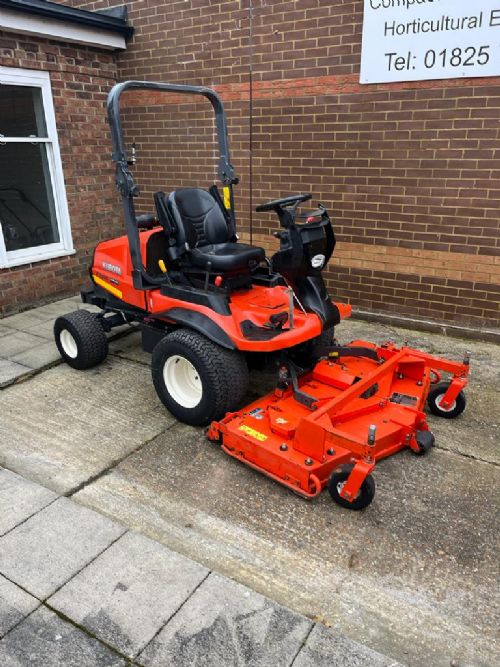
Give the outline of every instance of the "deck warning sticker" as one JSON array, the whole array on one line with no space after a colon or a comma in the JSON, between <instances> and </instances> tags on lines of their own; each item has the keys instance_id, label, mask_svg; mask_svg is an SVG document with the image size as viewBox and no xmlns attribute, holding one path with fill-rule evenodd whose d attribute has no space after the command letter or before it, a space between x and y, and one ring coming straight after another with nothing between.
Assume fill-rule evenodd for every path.
<instances>
[{"instance_id":1,"label":"deck warning sticker","mask_svg":"<svg viewBox=\"0 0 500 667\"><path fill-rule=\"evenodd\" d=\"M260 442L262 442L268 439L268 436L244 424L240 426L238 430L242 431L249 435Z\"/></svg>"}]
</instances>

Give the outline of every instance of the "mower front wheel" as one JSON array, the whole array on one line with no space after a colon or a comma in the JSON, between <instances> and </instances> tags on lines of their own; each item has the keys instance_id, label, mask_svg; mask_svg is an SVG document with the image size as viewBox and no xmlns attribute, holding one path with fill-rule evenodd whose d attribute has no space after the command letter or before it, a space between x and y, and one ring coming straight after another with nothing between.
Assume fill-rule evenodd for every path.
<instances>
[{"instance_id":1,"label":"mower front wheel","mask_svg":"<svg viewBox=\"0 0 500 667\"><path fill-rule=\"evenodd\" d=\"M228 412L236 408L246 392L248 381L248 371L245 359L241 353L223 348L197 332L187 329L178 329L168 335L155 346L152 356L152 377L155 388L160 399L175 418L184 423L195 426L203 426L220 419Z\"/></svg>"},{"instance_id":2,"label":"mower front wheel","mask_svg":"<svg viewBox=\"0 0 500 667\"><path fill-rule=\"evenodd\" d=\"M105 332L100 320L96 314L82 309L57 318L54 324L54 336L56 345L61 356L66 363L75 369L82 370L92 367L104 361L108 353L108 343Z\"/></svg>"},{"instance_id":3,"label":"mower front wheel","mask_svg":"<svg viewBox=\"0 0 500 667\"><path fill-rule=\"evenodd\" d=\"M464 412L466 405L466 397L462 390L449 408L444 408L441 404L441 402L448 389L448 383L444 382L436 385L432 388L428 395L427 402L430 411L435 415L443 418L450 419L456 418Z\"/></svg>"},{"instance_id":4,"label":"mower front wheel","mask_svg":"<svg viewBox=\"0 0 500 667\"><path fill-rule=\"evenodd\" d=\"M354 464L346 464L338 467L333 471L328 484L328 490L334 502L343 507L355 511L359 511L369 506L373 499L375 494L375 482L372 476L368 475L363 482L359 491L354 500L351 502L341 496L341 492L347 481L354 467Z\"/></svg>"},{"instance_id":5,"label":"mower front wheel","mask_svg":"<svg viewBox=\"0 0 500 667\"><path fill-rule=\"evenodd\" d=\"M300 365L306 367L315 365L320 357L320 349L327 348L334 344L334 326L326 329L318 336L310 340L295 347L290 350L290 356Z\"/></svg>"}]
</instances>

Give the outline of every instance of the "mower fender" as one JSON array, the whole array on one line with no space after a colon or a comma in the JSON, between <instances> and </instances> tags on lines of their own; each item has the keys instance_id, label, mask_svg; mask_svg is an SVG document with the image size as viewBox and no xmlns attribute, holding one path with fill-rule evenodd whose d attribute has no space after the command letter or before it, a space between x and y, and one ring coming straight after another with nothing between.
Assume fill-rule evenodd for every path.
<instances>
[{"instance_id":1,"label":"mower fender","mask_svg":"<svg viewBox=\"0 0 500 667\"><path fill-rule=\"evenodd\" d=\"M222 328L207 316L202 313L183 308L175 308L161 312L161 316L173 322L190 328L197 331L219 345L230 350L235 350L236 346L231 339Z\"/></svg>"}]
</instances>

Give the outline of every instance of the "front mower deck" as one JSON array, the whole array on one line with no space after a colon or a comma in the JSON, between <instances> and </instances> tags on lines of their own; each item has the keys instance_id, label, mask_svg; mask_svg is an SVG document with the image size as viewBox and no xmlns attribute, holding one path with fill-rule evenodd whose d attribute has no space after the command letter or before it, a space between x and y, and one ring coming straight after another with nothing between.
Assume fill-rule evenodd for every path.
<instances>
[{"instance_id":1,"label":"front mower deck","mask_svg":"<svg viewBox=\"0 0 500 667\"><path fill-rule=\"evenodd\" d=\"M348 507L358 496L377 461L408 447L418 454L425 453L433 443L433 437L428 428L424 408L431 386L438 383L441 370L453 375L439 399L443 412L455 404L462 389L467 385L469 369L468 359L461 363L440 359L406 346L400 349L389 343L379 346L362 341L356 341L331 353L328 358L318 362L313 370L299 377L295 387L285 368L279 371L286 379L275 391L256 401L244 409L212 424L207 434L210 439L220 441L225 452L255 468L307 498L316 497L327 484L334 500ZM341 484L332 488L332 474L343 473L339 478Z\"/></svg>"}]
</instances>

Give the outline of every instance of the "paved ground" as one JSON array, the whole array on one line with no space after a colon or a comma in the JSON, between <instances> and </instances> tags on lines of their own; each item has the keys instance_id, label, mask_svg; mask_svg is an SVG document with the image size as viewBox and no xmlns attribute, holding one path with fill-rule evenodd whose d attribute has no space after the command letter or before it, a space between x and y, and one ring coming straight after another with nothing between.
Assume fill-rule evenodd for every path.
<instances>
[{"instance_id":1,"label":"paved ground","mask_svg":"<svg viewBox=\"0 0 500 667\"><path fill-rule=\"evenodd\" d=\"M326 667L336 657L336 664L357 667L368 664L378 667L399 667L397 663L353 642L235 582L102 515L7 470L0 470L0 662L3 667L107 667L129 665L151 667L200 665L218 667L224 665Z\"/></svg>"},{"instance_id":2,"label":"paved ground","mask_svg":"<svg viewBox=\"0 0 500 667\"><path fill-rule=\"evenodd\" d=\"M500 414L498 396L500 349L493 344L470 342L354 321L342 324L337 333L344 342L361 336L371 340L406 340L422 349L459 358L467 347L473 351L473 381L468 392L469 406L463 417L451 422L429 417L438 445L427 458L414 457L408 452L384 461L376 470L377 493L373 504L363 513L350 513L332 504L325 493L310 504L230 458L205 440L201 431L175 423L158 402L150 380L149 357L140 350L137 332L111 343L111 357L100 367L81 374L61 364L2 391L0 407L0 464L156 541L216 572L221 573L290 608L333 627L337 654L350 655L341 642L355 639L401 663L415 667L459 665L463 667L493 666L500 662L496 638L498 623L498 539ZM317 665L325 641L332 656L331 633L317 625L293 665ZM184 627L182 618L144 652L152 664L169 664L172 636ZM262 391L266 378L256 373L250 395ZM90 611L83 607L75 611L75 621ZM199 664L190 652L188 664Z\"/></svg>"}]
</instances>

